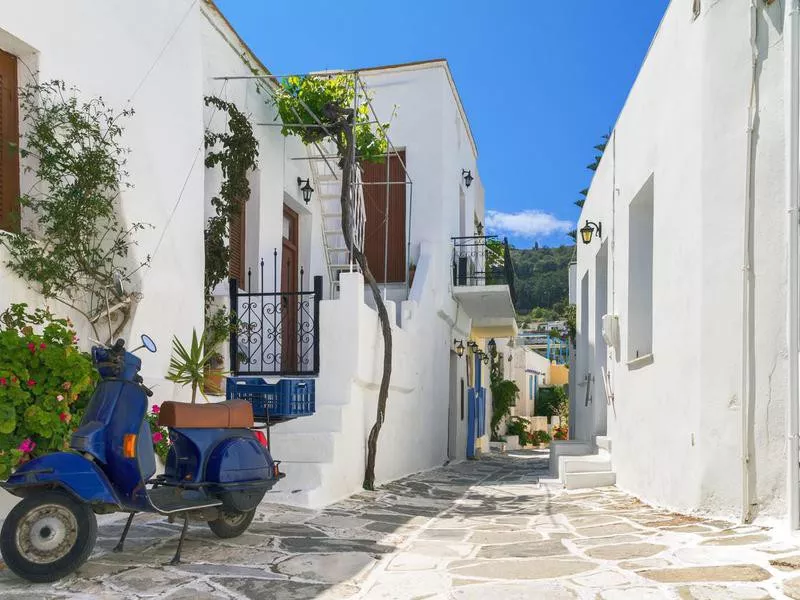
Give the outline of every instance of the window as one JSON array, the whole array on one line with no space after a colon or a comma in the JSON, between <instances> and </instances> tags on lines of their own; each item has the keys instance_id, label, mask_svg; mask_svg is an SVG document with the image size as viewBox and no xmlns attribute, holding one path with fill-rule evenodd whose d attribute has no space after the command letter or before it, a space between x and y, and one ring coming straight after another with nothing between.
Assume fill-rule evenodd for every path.
<instances>
[{"instance_id":1,"label":"window","mask_svg":"<svg viewBox=\"0 0 800 600\"><path fill-rule=\"evenodd\" d=\"M18 154L15 147L19 142L19 109L17 67L17 58L13 55L7 53L0 50L0 229L17 233L20 229L19 212L19 179L20 175Z\"/></svg>"},{"instance_id":2,"label":"window","mask_svg":"<svg viewBox=\"0 0 800 600\"><path fill-rule=\"evenodd\" d=\"M653 354L653 269L654 207L654 181L652 175L629 205L628 304L628 362Z\"/></svg>"},{"instance_id":3,"label":"window","mask_svg":"<svg viewBox=\"0 0 800 600\"><path fill-rule=\"evenodd\" d=\"M229 241L230 255L229 275L237 280L240 289L245 289L245 265L246 221L246 202L240 202L240 210L238 215L231 219L230 228L230 237Z\"/></svg>"}]
</instances>

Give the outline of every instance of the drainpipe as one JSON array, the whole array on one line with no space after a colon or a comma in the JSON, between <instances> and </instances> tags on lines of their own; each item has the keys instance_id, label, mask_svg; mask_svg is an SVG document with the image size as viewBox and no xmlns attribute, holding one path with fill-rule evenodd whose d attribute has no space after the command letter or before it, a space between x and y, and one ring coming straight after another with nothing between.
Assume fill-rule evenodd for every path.
<instances>
[{"instance_id":1,"label":"drainpipe","mask_svg":"<svg viewBox=\"0 0 800 600\"><path fill-rule=\"evenodd\" d=\"M798 436L800 389L798 374L798 356L800 332L798 328L798 314L800 310L800 286L798 274L798 253L799 249L798 212L800 205L799 173L800 153L798 139L800 132L800 0L789 0L786 5L784 36L786 99L786 187L788 218L788 258L787 262L788 274L787 320L789 363L788 367L787 438L787 499L788 521L792 532L800 527L800 474L798 466L799 447Z\"/></svg>"},{"instance_id":2,"label":"drainpipe","mask_svg":"<svg viewBox=\"0 0 800 600\"><path fill-rule=\"evenodd\" d=\"M745 190L742 294L742 362L741 399L742 497L741 518L743 523L751 523L753 516L752 485L754 481L752 472L755 465L753 461L751 409L753 405L752 366L752 283L753 279L752 266L752 248L751 239L752 233L753 195L752 176L753 168L753 137L757 100L757 65L758 59L757 36L757 9L756 0L750 0L750 38L752 62L751 67L751 81L746 140Z\"/></svg>"}]
</instances>

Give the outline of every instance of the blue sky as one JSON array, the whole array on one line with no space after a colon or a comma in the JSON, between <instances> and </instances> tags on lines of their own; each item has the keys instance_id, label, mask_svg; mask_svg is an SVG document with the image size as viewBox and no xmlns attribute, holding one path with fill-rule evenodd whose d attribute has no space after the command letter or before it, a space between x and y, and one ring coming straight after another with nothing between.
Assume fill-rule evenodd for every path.
<instances>
[{"instance_id":1,"label":"blue sky","mask_svg":"<svg viewBox=\"0 0 800 600\"><path fill-rule=\"evenodd\" d=\"M570 2L537 0L412 0L398 5L374 0L216 0L234 27L273 73L293 73L324 69L363 67L447 57L476 139L479 153L479 168L486 190L487 223L520 247L530 247L536 241L549 246L572 242L563 232L574 227L580 211L573 203L592 178L585 166L592 162L595 146L614 124L669 0L574 0Z\"/></svg>"}]
</instances>

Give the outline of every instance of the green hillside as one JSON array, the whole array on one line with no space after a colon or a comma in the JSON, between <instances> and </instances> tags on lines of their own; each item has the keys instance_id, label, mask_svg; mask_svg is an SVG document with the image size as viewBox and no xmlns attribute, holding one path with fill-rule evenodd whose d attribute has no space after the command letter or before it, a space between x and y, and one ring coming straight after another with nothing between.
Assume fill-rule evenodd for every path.
<instances>
[{"instance_id":1,"label":"green hillside","mask_svg":"<svg viewBox=\"0 0 800 600\"><path fill-rule=\"evenodd\" d=\"M521 316L534 311L535 318L552 319L562 315L568 303L568 267L575 249L574 245L550 248L510 249L516 274L517 309ZM536 311L537 307L548 311Z\"/></svg>"}]
</instances>

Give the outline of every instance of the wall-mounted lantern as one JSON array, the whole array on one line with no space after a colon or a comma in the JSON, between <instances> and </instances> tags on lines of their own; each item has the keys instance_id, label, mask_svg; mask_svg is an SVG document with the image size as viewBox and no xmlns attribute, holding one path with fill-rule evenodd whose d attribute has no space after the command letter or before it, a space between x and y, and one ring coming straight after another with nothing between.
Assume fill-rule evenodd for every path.
<instances>
[{"instance_id":1,"label":"wall-mounted lantern","mask_svg":"<svg viewBox=\"0 0 800 600\"><path fill-rule=\"evenodd\" d=\"M484 365L489 365L490 359L489 355L488 355L484 353L482 359Z\"/></svg>"},{"instance_id":2,"label":"wall-mounted lantern","mask_svg":"<svg viewBox=\"0 0 800 600\"><path fill-rule=\"evenodd\" d=\"M311 196L314 190L310 185L310 179L302 179L299 177L297 177L297 183L302 193L304 202L308 205L311 199Z\"/></svg>"},{"instance_id":3,"label":"wall-mounted lantern","mask_svg":"<svg viewBox=\"0 0 800 600\"><path fill-rule=\"evenodd\" d=\"M508 360L509 363L512 362L512 361L513 356L512 355L509 351Z\"/></svg>"},{"instance_id":4,"label":"wall-mounted lantern","mask_svg":"<svg viewBox=\"0 0 800 600\"><path fill-rule=\"evenodd\" d=\"M580 229L580 233L584 244L589 244L592 240L593 234L596 230L598 238L602 238L602 223L595 223L587 220L585 226Z\"/></svg>"},{"instance_id":5,"label":"wall-mounted lantern","mask_svg":"<svg viewBox=\"0 0 800 600\"><path fill-rule=\"evenodd\" d=\"M468 189L474 179L474 178L471 174L471 170L468 170L462 169L462 176L464 179L465 184Z\"/></svg>"},{"instance_id":6,"label":"wall-mounted lantern","mask_svg":"<svg viewBox=\"0 0 800 600\"><path fill-rule=\"evenodd\" d=\"M478 345L477 343L470 339L467 343L468 348L474 352L472 353L477 353Z\"/></svg>"},{"instance_id":7,"label":"wall-mounted lantern","mask_svg":"<svg viewBox=\"0 0 800 600\"><path fill-rule=\"evenodd\" d=\"M454 344L456 353L458 357L462 357L464 353L465 349L464 345L462 340L457 340L455 339L453 340Z\"/></svg>"},{"instance_id":8,"label":"wall-mounted lantern","mask_svg":"<svg viewBox=\"0 0 800 600\"><path fill-rule=\"evenodd\" d=\"M491 338L487 345L489 353L490 356L494 357L497 353L497 346L496 342L494 338Z\"/></svg>"}]
</instances>

